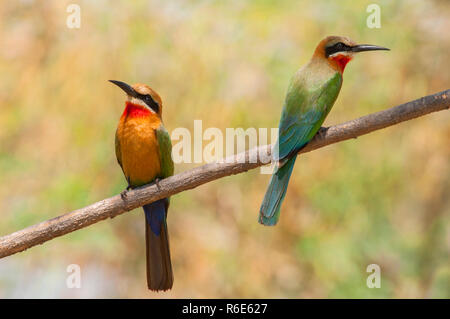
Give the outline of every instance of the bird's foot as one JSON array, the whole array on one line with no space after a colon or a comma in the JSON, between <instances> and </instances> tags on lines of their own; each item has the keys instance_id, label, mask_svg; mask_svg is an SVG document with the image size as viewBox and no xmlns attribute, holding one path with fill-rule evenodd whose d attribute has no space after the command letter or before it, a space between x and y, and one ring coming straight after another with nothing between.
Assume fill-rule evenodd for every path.
<instances>
[{"instance_id":1,"label":"bird's foot","mask_svg":"<svg viewBox=\"0 0 450 319\"><path fill-rule=\"evenodd\" d=\"M161 189L159 183L161 180L160 178L156 178L152 184L155 184L157 187L159 191Z\"/></svg>"},{"instance_id":2,"label":"bird's foot","mask_svg":"<svg viewBox=\"0 0 450 319\"><path fill-rule=\"evenodd\" d=\"M322 127L318 130L317 134L320 139L324 139L328 130L328 127Z\"/></svg>"},{"instance_id":3,"label":"bird's foot","mask_svg":"<svg viewBox=\"0 0 450 319\"><path fill-rule=\"evenodd\" d=\"M128 185L125 190L123 190L120 194L120 195L123 201L124 199L124 202L127 198L127 193L130 189L131 191L131 187Z\"/></svg>"}]
</instances>

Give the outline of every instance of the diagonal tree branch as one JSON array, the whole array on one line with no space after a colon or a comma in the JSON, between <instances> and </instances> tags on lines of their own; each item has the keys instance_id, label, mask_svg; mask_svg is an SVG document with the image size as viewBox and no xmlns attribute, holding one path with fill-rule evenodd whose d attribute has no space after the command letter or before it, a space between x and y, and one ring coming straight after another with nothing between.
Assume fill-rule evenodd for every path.
<instances>
[{"instance_id":1,"label":"diagonal tree branch","mask_svg":"<svg viewBox=\"0 0 450 319\"><path fill-rule=\"evenodd\" d=\"M270 162L271 156L271 145L265 145L230 157L219 163L210 163L181 173L163 180L156 185L148 185L128 192L126 200L122 200L120 195L108 198L83 208L65 214L18 231L0 238L0 258L8 256L63 235L88 226L105 219L113 217L143 205L178 193L226 176L238 174L263 165ZM392 125L434 112L449 109L450 105L450 89L382 111L364 116L348 122L327 128L322 128L310 143L298 153L304 153L335 143L360 136Z\"/></svg>"}]
</instances>

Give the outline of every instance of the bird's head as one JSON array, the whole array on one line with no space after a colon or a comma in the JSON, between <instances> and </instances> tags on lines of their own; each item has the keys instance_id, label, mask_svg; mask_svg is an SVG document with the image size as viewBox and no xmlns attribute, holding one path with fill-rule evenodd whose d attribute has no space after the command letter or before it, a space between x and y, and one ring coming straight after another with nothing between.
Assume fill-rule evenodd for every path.
<instances>
[{"instance_id":1,"label":"bird's head","mask_svg":"<svg viewBox=\"0 0 450 319\"><path fill-rule=\"evenodd\" d=\"M388 48L367 44L358 44L352 40L347 37L339 36L328 36L320 42L315 51L314 56L321 59L325 59L331 66L337 70L342 73L344 70L346 65L353 57L357 53L365 51L385 50L389 50Z\"/></svg>"},{"instance_id":2,"label":"bird's head","mask_svg":"<svg viewBox=\"0 0 450 319\"><path fill-rule=\"evenodd\" d=\"M151 88L145 84L137 83L131 86L123 82L114 80L108 80L111 82L121 88L127 95L127 103L142 109L147 110L161 117L162 109L162 101L159 95Z\"/></svg>"}]
</instances>

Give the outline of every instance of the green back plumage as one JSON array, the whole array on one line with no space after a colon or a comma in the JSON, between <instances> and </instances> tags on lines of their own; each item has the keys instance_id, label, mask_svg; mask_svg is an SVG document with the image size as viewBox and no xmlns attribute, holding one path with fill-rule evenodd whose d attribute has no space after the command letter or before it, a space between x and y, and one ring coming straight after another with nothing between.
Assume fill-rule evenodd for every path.
<instances>
[{"instance_id":1,"label":"green back plumage","mask_svg":"<svg viewBox=\"0 0 450 319\"><path fill-rule=\"evenodd\" d=\"M157 130L156 129L156 134L158 142L160 154L159 153L160 158L161 166L160 178L165 178L174 174L174 164L171 156L172 146L170 136L169 134L162 124L161 124Z\"/></svg>"},{"instance_id":2,"label":"green back plumage","mask_svg":"<svg viewBox=\"0 0 450 319\"><path fill-rule=\"evenodd\" d=\"M296 153L310 141L318 131L332 107L339 93L342 83L342 74L328 67L318 66L313 59L311 62L295 74L289 86L284 105L279 126L279 135L278 140L273 149L273 161L280 164L275 169L260 209L259 222L265 225L275 225L279 219L280 209L295 162Z\"/></svg>"},{"instance_id":3,"label":"green back plumage","mask_svg":"<svg viewBox=\"0 0 450 319\"><path fill-rule=\"evenodd\" d=\"M283 109L279 126L279 138L274 150L274 160L281 160L291 154L295 153L310 141L318 131L332 107L339 93L342 82L342 75L336 71L330 75L328 80L324 81L311 80L305 77L306 70L300 70L292 80L287 93Z\"/></svg>"}]
</instances>

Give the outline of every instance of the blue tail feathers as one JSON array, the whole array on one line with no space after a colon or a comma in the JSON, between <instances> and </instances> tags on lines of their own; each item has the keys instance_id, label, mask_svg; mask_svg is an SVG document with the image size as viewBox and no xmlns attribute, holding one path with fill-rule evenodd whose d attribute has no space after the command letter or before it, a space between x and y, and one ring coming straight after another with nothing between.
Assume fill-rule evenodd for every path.
<instances>
[{"instance_id":1,"label":"blue tail feathers","mask_svg":"<svg viewBox=\"0 0 450 319\"><path fill-rule=\"evenodd\" d=\"M147 268L147 285L150 290L158 291L171 289L173 284L173 275L171 263L167 225L167 211L169 204L168 198L166 198L143 206L145 217L146 250Z\"/></svg>"},{"instance_id":2,"label":"blue tail feathers","mask_svg":"<svg viewBox=\"0 0 450 319\"><path fill-rule=\"evenodd\" d=\"M153 233L158 236L160 235L162 223L166 223L166 215L167 199L161 199L154 202L143 206L144 211L146 216L146 220L150 227Z\"/></svg>"},{"instance_id":3,"label":"blue tail feathers","mask_svg":"<svg viewBox=\"0 0 450 319\"><path fill-rule=\"evenodd\" d=\"M270 183L261 206L260 211L259 222L264 225L271 226L276 224L279 218L281 205L285 196L290 177L296 160L297 156L294 156L285 162L283 166L276 168L274 173L271 178Z\"/></svg>"}]
</instances>

